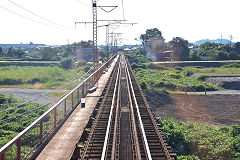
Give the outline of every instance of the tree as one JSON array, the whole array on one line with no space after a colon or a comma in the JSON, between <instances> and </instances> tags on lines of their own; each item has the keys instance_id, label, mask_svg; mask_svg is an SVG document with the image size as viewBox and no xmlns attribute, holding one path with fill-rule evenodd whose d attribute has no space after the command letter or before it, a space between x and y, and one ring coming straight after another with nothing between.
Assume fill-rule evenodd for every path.
<instances>
[{"instance_id":1,"label":"tree","mask_svg":"<svg viewBox=\"0 0 240 160\"><path fill-rule=\"evenodd\" d=\"M57 60L59 58L58 55L58 50L54 48L49 47L45 47L41 49L40 52L40 53L42 57L42 59L47 60Z\"/></svg>"},{"instance_id":2,"label":"tree","mask_svg":"<svg viewBox=\"0 0 240 160\"><path fill-rule=\"evenodd\" d=\"M89 40L87 41L81 41L77 43L72 44L77 48L92 48L93 46L93 41Z\"/></svg>"},{"instance_id":3,"label":"tree","mask_svg":"<svg viewBox=\"0 0 240 160\"><path fill-rule=\"evenodd\" d=\"M194 61L196 61L201 60L200 56L199 56L197 51L195 51L191 50L190 53L190 59Z\"/></svg>"},{"instance_id":4,"label":"tree","mask_svg":"<svg viewBox=\"0 0 240 160\"><path fill-rule=\"evenodd\" d=\"M141 34L140 39L142 43L146 53L147 52L149 53L148 56L151 57L152 60L156 60L160 59L161 56L164 51L166 50L167 46L162 35L161 31L160 31L156 28L152 28L154 29L147 29L145 34Z\"/></svg>"},{"instance_id":5,"label":"tree","mask_svg":"<svg viewBox=\"0 0 240 160\"><path fill-rule=\"evenodd\" d=\"M0 47L0 57L4 57L5 55L4 51L2 47Z\"/></svg>"},{"instance_id":6,"label":"tree","mask_svg":"<svg viewBox=\"0 0 240 160\"><path fill-rule=\"evenodd\" d=\"M74 61L73 57L65 57L67 58L62 58L60 62L61 67L66 69L70 69L70 68L74 67Z\"/></svg>"},{"instance_id":7,"label":"tree","mask_svg":"<svg viewBox=\"0 0 240 160\"><path fill-rule=\"evenodd\" d=\"M218 47L220 45L216 43L206 42L204 43L199 46L200 50L205 50L203 51L214 49Z\"/></svg>"},{"instance_id":8,"label":"tree","mask_svg":"<svg viewBox=\"0 0 240 160\"><path fill-rule=\"evenodd\" d=\"M164 39L162 35L161 31L160 31L156 28L152 28L154 29L147 29L145 34L141 34L140 38L142 42L143 43L147 44L149 41L150 40L160 40L164 41Z\"/></svg>"},{"instance_id":9,"label":"tree","mask_svg":"<svg viewBox=\"0 0 240 160\"><path fill-rule=\"evenodd\" d=\"M238 54L240 54L240 42L238 42L233 45L234 51Z\"/></svg>"},{"instance_id":10,"label":"tree","mask_svg":"<svg viewBox=\"0 0 240 160\"><path fill-rule=\"evenodd\" d=\"M9 48L7 52L7 57L13 57L14 56L14 52L13 48Z\"/></svg>"},{"instance_id":11,"label":"tree","mask_svg":"<svg viewBox=\"0 0 240 160\"><path fill-rule=\"evenodd\" d=\"M218 54L217 59L220 60L227 60L228 58L228 53L223 51L220 51Z\"/></svg>"},{"instance_id":12,"label":"tree","mask_svg":"<svg viewBox=\"0 0 240 160\"><path fill-rule=\"evenodd\" d=\"M20 58L22 58L25 54L26 53L21 50L14 50L14 56L16 56Z\"/></svg>"},{"instance_id":13,"label":"tree","mask_svg":"<svg viewBox=\"0 0 240 160\"><path fill-rule=\"evenodd\" d=\"M188 60L189 58L189 51L190 51L188 47L188 41L183 39L184 38L179 37L175 37L168 43L169 45L169 47L172 51L172 55L173 59L178 60Z\"/></svg>"}]
</instances>

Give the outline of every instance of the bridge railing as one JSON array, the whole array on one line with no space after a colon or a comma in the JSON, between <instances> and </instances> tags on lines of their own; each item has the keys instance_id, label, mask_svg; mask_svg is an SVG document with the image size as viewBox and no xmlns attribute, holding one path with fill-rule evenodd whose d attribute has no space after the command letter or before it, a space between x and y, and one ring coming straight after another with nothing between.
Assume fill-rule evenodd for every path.
<instances>
[{"instance_id":1,"label":"bridge railing","mask_svg":"<svg viewBox=\"0 0 240 160\"><path fill-rule=\"evenodd\" d=\"M53 136L62 125L65 121L78 105L81 101L81 98L85 97L87 90L91 88L99 79L102 76L103 72L109 65L115 57L114 55L109 61L104 64L97 70L93 73L86 79L58 102L25 129L21 132L9 142L0 149L0 160L10 159L15 160L30 159L35 157L37 153L39 153L47 143Z\"/></svg>"}]
</instances>

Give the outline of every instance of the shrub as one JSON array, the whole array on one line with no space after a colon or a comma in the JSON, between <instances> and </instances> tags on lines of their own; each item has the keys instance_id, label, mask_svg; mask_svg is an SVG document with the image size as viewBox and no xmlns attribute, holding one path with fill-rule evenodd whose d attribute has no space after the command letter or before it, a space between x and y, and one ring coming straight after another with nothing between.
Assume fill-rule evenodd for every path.
<instances>
[{"instance_id":1,"label":"shrub","mask_svg":"<svg viewBox=\"0 0 240 160\"><path fill-rule=\"evenodd\" d=\"M169 74L169 77L176 79L182 78L181 77L181 75L172 73L173 74Z\"/></svg>"},{"instance_id":2,"label":"shrub","mask_svg":"<svg viewBox=\"0 0 240 160\"><path fill-rule=\"evenodd\" d=\"M232 136L235 137L240 136L240 125L238 124L236 124L232 126Z\"/></svg>"},{"instance_id":3,"label":"shrub","mask_svg":"<svg viewBox=\"0 0 240 160\"><path fill-rule=\"evenodd\" d=\"M84 69L85 72L88 72L89 71L91 67L90 66L86 66Z\"/></svg>"},{"instance_id":4,"label":"shrub","mask_svg":"<svg viewBox=\"0 0 240 160\"><path fill-rule=\"evenodd\" d=\"M240 68L240 64L236 63L233 63L231 64L224 65L221 67L226 68Z\"/></svg>"},{"instance_id":5,"label":"shrub","mask_svg":"<svg viewBox=\"0 0 240 160\"><path fill-rule=\"evenodd\" d=\"M67 69L73 68L74 66L74 62L73 57L65 57L67 58L62 58L60 62L61 67Z\"/></svg>"},{"instance_id":6,"label":"shrub","mask_svg":"<svg viewBox=\"0 0 240 160\"><path fill-rule=\"evenodd\" d=\"M240 141L239 137L236 138L232 137L230 133L225 131L233 129L230 127L224 127L223 132L216 127L209 125L199 123L191 122L181 122L176 120L170 119L164 119L158 118L158 122L162 133L166 136L168 143L179 156L176 158L183 160L196 160L203 159L201 160L217 159L221 160L239 158Z\"/></svg>"},{"instance_id":7,"label":"shrub","mask_svg":"<svg viewBox=\"0 0 240 160\"><path fill-rule=\"evenodd\" d=\"M135 69L139 67L134 61L131 65L131 68L134 69Z\"/></svg>"},{"instance_id":8,"label":"shrub","mask_svg":"<svg viewBox=\"0 0 240 160\"><path fill-rule=\"evenodd\" d=\"M189 76L193 75L193 72L191 71L186 71L185 74L185 76Z\"/></svg>"},{"instance_id":9,"label":"shrub","mask_svg":"<svg viewBox=\"0 0 240 160\"><path fill-rule=\"evenodd\" d=\"M79 61L77 66L79 67L84 66L86 66L87 62L83 61L80 62Z\"/></svg>"},{"instance_id":10,"label":"shrub","mask_svg":"<svg viewBox=\"0 0 240 160\"><path fill-rule=\"evenodd\" d=\"M146 90L147 88L147 84L145 82L141 82L140 85L143 90Z\"/></svg>"},{"instance_id":11,"label":"shrub","mask_svg":"<svg viewBox=\"0 0 240 160\"><path fill-rule=\"evenodd\" d=\"M193 155L189 155L185 156L181 155L182 156L178 156L177 159L180 160L200 160L197 156Z\"/></svg>"}]
</instances>

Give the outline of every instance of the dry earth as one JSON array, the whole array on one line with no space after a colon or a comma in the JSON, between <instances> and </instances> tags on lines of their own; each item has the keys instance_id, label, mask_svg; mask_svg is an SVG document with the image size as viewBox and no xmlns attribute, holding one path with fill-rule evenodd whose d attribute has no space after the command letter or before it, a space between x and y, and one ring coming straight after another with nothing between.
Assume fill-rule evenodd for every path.
<instances>
[{"instance_id":1,"label":"dry earth","mask_svg":"<svg viewBox=\"0 0 240 160\"><path fill-rule=\"evenodd\" d=\"M49 104L49 103L53 104L59 101L59 98L55 98L49 95L50 93L57 92L61 92L66 90L60 90L54 89L56 90L50 89L36 89L18 88L0 88L0 94L3 94L7 96L11 96L11 95L19 99L33 102L41 104Z\"/></svg>"},{"instance_id":2,"label":"dry earth","mask_svg":"<svg viewBox=\"0 0 240 160\"><path fill-rule=\"evenodd\" d=\"M166 118L174 118L178 120L185 121L194 121L216 125L227 125L236 124L236 123L240 124L240 96L236 94L221 94L199 95L195 95L173 94L166 94L151 90L151 91L144 92L152 110L156 116Z\"/></svg>"}]
</instances>

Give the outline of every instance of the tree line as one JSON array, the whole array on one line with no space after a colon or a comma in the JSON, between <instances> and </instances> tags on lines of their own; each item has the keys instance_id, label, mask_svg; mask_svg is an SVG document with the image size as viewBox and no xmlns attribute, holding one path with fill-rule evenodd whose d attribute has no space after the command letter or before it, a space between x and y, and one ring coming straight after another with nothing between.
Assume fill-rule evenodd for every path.
<instances>
[{"instance_id":1,"label":"tree line","mask_svg":"<svg viewBox=\"0 0 240 160\"><path fill-rule=\"evenodd\" d=\"M31 49L27 51L23 50L25 49L20 49L10 48L6 50L4 50L1 46L0 49L0 58L11 59L26 59L26 56L28 56L32 58L32 59L41 60L55 61L60 60L67 57L74 57L75 55L75 50L78 48L92 48L92 41L88 40L90 41L82 41L80 42L67 45L63 45L58 47L43 47L38 49L34 48Z\"/></svg>"},{"instance_id":2,"label":"tree line","mask_svg":"<svg viewBox=\"0 0 240 160\"><path fill-rule=\"evenodd\" d=\"M157 29L158 28L155 28L151 29L147 29L145 34L141 34L140 39L142 43L142 48L137 53L146 56L152 60L154 61L169 60L184 60L182 61L191 60L204 60L202 59L209 60L235 60L240 59L240 42L234 43L233 45L231 44L226 44L206 42L198 46L195 45L190 43L186 40L181 37L174 37L171 41L167 42L165 42L165 40L163 36L162 37L162 32ZM190 45L191 46L195 49L190 49Z\"/></svg>"}]
</instances>

